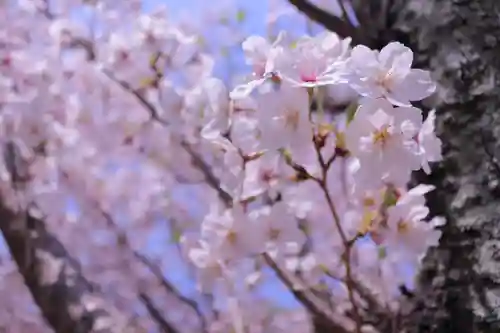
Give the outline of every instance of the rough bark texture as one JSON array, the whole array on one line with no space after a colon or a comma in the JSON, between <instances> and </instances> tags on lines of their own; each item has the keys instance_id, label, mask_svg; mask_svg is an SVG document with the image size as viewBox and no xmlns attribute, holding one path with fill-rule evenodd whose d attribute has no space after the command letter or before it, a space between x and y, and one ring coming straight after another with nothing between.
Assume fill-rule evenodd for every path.
<instances>
[{"instance_id":1,"label":"rough bark texture","mask_svg":"<svg viewBox=\"0 0 500 333\"><path fill-rule=\"evenodd\" d=\"M416 296L410 301L412 310L405 323L403 333L500 333L500 98L500 0L351 0L371 46L380 48L392 41L399 41L414 49L416 67L430 69L439 85L439 90L434 99L427 105L436 108L438 133L443 141L444 160L436 166L430 177L420 174L416 176L418 181L436 185L437 189L427 197L432 214L446 217L447 221L439 247L428 252L419 276ZM312 19L316 19L305 12Z\"/></svg>"},{"instance_id":2,"label":"rough bark texture","mask_svg":"<svg viewBox=\"0 0 500 333\"><path fill-rule=\"evenodd\" d=\"M132 327L131 323L110 304L104 301L94 286L84 278L77 262L69 256L64 247L46 228L43 221L24 212L18 213L7 207L0 201L0 227L13 258L16 262L28 288L46 320L56 333L112 333L141 332L136 328Z\"/></svg>"},{"instance_id":3,"label":"rough bark texture","mask_svg":"<svg viewBox=\"0 0 500 333\"><path fill-rule=\"evenodd\" d=\"M392 0L385 30L379 30L379 43L384 44L390 39L397 39L414 49L416 66L430 69L439 84L439 92L432 104L437 110L438 133L443 140L444 161L437 165L432 176L428 178L421 176L419 180L435 184L438 189L428 197L430 207L433 214L442 215L448 219L439 248L429 252L424 262L424 266L419 278L418 300L406 326L405 332L457 333L500 332L500 164L496 161L495 154L500 156L500 0Z\"/></svg>"}]
</instances>

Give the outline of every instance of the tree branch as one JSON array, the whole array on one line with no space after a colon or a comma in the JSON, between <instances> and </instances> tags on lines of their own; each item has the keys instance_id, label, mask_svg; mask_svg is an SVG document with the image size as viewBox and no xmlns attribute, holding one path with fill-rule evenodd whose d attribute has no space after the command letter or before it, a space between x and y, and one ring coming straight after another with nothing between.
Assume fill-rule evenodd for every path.
<instances>
[{"instance_id":1,"label":"tree branch","mask_svg":"<svg viewBox=\"0 0 500 333\"><path fill-rule=\"evenodd\" d=\"M139 293L139 297L145 306L148 312L153 319L159 326L162 332L163 333L179 333L177 329L175 328L167 321L156 307L152 299L144 292Z\"/></svg>"},{"instance_id":2,"label":"tree branch","mask_svg":"<svg viewBox=\"0 0 500 333\"><path fill-rule=\"evenodd\" d=\"M206 326L204 318L194 302L189 299L183 297L178 290L165 279L160 269L144 256L132 249L127 237L126 233L120 230L110 213L103 210L100 206L98 202L93 202L96 209L100 212L109 228L113 230L116 236L118 245L131 256L133 256L138 259L149 268L160 281L163 287L164 287L168 290L169 294L173 294L181 301L193 307L199 316L203 328ZM139 298L146 308L150 316L158 325L163 333L179 333L179 331L165 319L152 300L145 291L138 291L138 296ZM128 273L133 274L130 270Z\"/></svg>"},{"instance_id":3,"label":"tree branch","mask_svg":"<svg viewBox=\"0 0 500 333\"><path fill-rule=\"evenodd\" d=\"M325 311L326 306L321 306L318 302L314 300L314 295L307 295L305 291L297 290L297 287L291 279L287 275L269 255L263 254L264 258L266 262L276 273L279 278L285 285L299 302L311 313L315 332L325 332L348 333L354 329L354 323L347 318L341 318Z\"/></svg>"},{"instance_id":4,"label":"tree branch","mask_svg":"<svg viewBox=\"0 0 500 333\"><path fill-rule=\"evenodd\" d=\"M47 230L44 219L37 216L26 207L16 210L6 204L5 193L0 198L0 228L12 256L31 294L46 320L56 333L109 333L140 332L139 328L133 326L130 320L111 304L105 301L98 288L84 277L78 262L68 254L63 244ZM5 154L6 164L13 166L18 166L20 159L15 150L10 149L10 152ZM26 179L27 175L16 175L19 171L28 168L8 168L12 179Z\"/></svg>"},{"instance_id":5,"label":"tree branch","mask_svg":"<svg viewBox=\"0 0 500 333\"><path fill-rule=\"evenodd\" d=\"M190 156L194 165L202 172L207 182L213 189L217 191L219 197L224 203L228 204L232 203L232 197L220 187L220 182L214 174L209 166L197 152L195 152L189 144L183 140L181 140L180 144ZM160 117L155 107L142 96L141 93L134 89L126 82L119 80L113 76L111 72L104 70L105 75L120 86L125 90L135 96L137 99L145 108L149 113L152 119L165 126L169 125L168 121Z\"/></svg>"},{"instance_id":6,"label":"tree branch","mask_svg":"<svg viewBox=\"0 0 500 333\"><path fill-rule=\"evenodd\" d=\"M338 34L342 38L352 37L352 45L362 44L366 45L370 43L358 27L357 28L348 22L326 11L306 0L288 0L291 5L292 5L311 20L321 25L327 29Z\"/></svg>"},{"instance_id":7,"label":"tree branch","mask_svg":"<svg viewBox=\"0 0 500 333\"><path fill-rule=\"evenodd\" d=\"M170 293L168 294L173 294L178 300L192 308L199 318L201 323L202 328L205 332L207 329L207 324L205 318L198 305L195 301L182 295L180 291L165 278L162 272L158 266L153 263L150 259L138 252L134 251L135 257L149 269L155 277L159 280L161 285Z\"/></svg>"}]
</instances>

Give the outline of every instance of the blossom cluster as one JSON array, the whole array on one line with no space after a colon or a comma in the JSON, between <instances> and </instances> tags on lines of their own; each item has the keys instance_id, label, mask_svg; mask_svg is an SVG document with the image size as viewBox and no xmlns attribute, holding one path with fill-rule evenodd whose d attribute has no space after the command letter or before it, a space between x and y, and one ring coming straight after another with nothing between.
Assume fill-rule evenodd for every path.
<instances>
[{"instance_id":1,"label":"blossom cluster","mask_svg":"<svg viewBox=\"0 0 500 333\"><path fill-rule=\"evenodd\" d=\"M429 212L423 196L434 188L421 184L411 189L407 188L412 172L421 169L430 173L429 163L441 160L441 142L434 133L435 112L431 110L424 120L422 110L412 104L431 95L436 88L427 71L412 68L413 52L401 43L393 41L379 51L360 45L351 48L349 39L340 39L335 33L327 32L314 37L307 36L291 43L283 32L273 43L258 35L247 38L242 45L253 75L230 93L232 106L230 115L215 111L206 122L201 132L204 140L223 152L219 171L222 189L232 197L223 204L214 204L203 220L198 239L184 238L188 255L200 270L202 287L211 289L220 278L237 272L250 260L258 262L262 257L275 263L284 270L301 277L296 288L317 288L323 285L339 289L339 281L356 281L371 288L385 306L392 306L399 294L399 287L412 280L408 267L417 267L428 247L436 245L441 233L436 227L444 222L442 218L427 219ZM348 293L335 296L335 303L349 303ZM326 99L333 100L333 107L326 108Z\"/></svg>"},{"instance_id":2,"label":"blossom cluster","mask_svg":"<svg viewBox=\"0 0 500 333\"><path fill-rule=\"evenodd\" d=\"M29 177L23 189L23 199L34 203L47 225L81 262L85 276L110 290L107 296L123 310L137 311L138 287L156 296L160 288L154 276L135 260L134 252L141 252L168 221L175 242L194 267L200 291L217 299L219 316L208 323L211 332L227 332L237 325L252 326L251 332L307 332L308 317L302 313L291 319L254 293L261 282L272 279L272 271L290 288L324 294L337 306L334 311L351 318L352 307L367 312L360 290L368 289L383 307L398 306L399 285L408 283L423 254L439 240L442 218L429 219L424 195L433 189L426 184L407 189L413 170L430 171L430 163L441 160L441 143L435 134L433 110L426 115L413 104L431 95L436 88L427 71L412 68L413 52L396 41L378 51L359 45L352 47L350 38L342 39L332 32L296 39L282 32L275 40L256 36L247 37L241 45L251 72L235 87L229 87L213 74L215 56L207 53L192 22L174 23L164 9L144 15L139 1L113 2L71 0L50 2L25 0L13 5L0 4L2 18L0 40L0 144L14 141L29 164ZM176 303L179 299L168 297L156 300L186 332L197 331L201 321ZM0 192L2 201L14 202L19 198L5 162L0 165ZM0 283L2 297L11 291L7 283L16 271L10 264ZM90 12L93 27L71 18L75 11ZM160 266L174 269L169 253L156 256ZM67 199L75 201L78 208L68 212ZM184 197L179 188L197 188ZM154 325L138 314L145 327ZM20 296L12 302L31 302Z\"/></svg>"}]
</instances>

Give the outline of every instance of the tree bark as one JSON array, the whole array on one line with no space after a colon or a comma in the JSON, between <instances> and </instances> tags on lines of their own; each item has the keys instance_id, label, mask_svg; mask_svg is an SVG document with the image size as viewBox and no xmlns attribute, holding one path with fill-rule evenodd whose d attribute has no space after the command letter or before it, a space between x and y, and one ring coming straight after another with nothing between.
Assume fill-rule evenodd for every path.
<instances>
[{"instance_id":1,"label":"tree bark","mask_svg":"<svg viewBox=\"0 0 500 333\"><path fill-rule=\"evenodd\" d=\"M430 251L425 258L418 280L417 297L403 332L420 333L487 333L500 332L500 166L494 154L500 158L499 140L500 134L500 2L496 0L393 0L389 7L386 26L380 28L378 44L382 45L395 38L413 49L417 67L430 69L434 78L439 84L438 92L432 103L436 109L438 134L443 141L444 160L435 167L430 177L418 175L418 181L434 184L438 189L427 197L432 214L446 217L447 221L439 247Z\"/></svg>"},{"instance_id":2,"label":"tree bark","mask_svg":"<svg viewBox=\"0 0 500 333\"><path fill-rule=\"evenodd\" d=\"M430 70L439 85L438 92L425 106L436 108L438 134L443 142L443 161L434 167L432 176L417 174L415 178L420 182L436 185L437 189L427 197L431 214L446 217L447 221L439 246L427 254L418 277L416 295L409 301L411 310L400 332L413 333L500 333L500 81L500 2L496 0L350 0L362 26L364 36L370 40L370 45L379 49L391 41L399 41L412 48L415 57L414 66ZM310 19L315 19L310 13L304 12ZM327 20L320 24L328 27Z\"/></svg>"},{"instance_id":3,"label":"tree bark","mask_svg":"<svg viewBox=\"0 0 500 333\"><path fill-rule=\"evenodd\" d=\"M16 212L5 205L0 198L0 228L14 260L15 260L29 290L47 322L56 333L109 333L142 332L134 326L114 306L104 301L95 286L85 279L78 264L67 252L64 247L47 229L43 220L24 212Z\"/></svg>"}]
</instances>

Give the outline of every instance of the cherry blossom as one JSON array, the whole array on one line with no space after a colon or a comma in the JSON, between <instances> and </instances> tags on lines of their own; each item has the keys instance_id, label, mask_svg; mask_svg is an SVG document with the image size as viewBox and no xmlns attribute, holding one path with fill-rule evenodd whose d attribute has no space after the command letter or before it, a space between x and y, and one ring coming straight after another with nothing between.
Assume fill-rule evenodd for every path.
<instances>
[{"instance_id":1,"label":"cherry blossom","mask_svg":"<svg viewBox=\"0 0 500 333\"><path fill-rule=\"evenodd\" d=\"M291 51L295 60L293 68L287 68L283 69L282 75L296 84L305 87L312 87L322 85L331 85L340 82L340 73L344 70L345 66L344 62L347 60L350 50L350 45L351 39L349 38L342 40L334 33L324 33L313 38L303 38L296 42L295 48Z\"/></svg>"},{"instance_id":2,"label":"cherry blossom","mask_svg":"<svg viewBox=\"0 0 500 333\"><path fill-rule=\"evenodd\" d=\"M379 51L369 49L367 46L360 45L353 48L350 60L350 72L346 77L350 84L360 95L373 98L384 97L389 101L395 105L402 106L410 106L410 102L421 100L429 96L435 91L436 87L431 80L429 72L423 70L411 68L413 60L413 53L409 48L398 42L392 42Z\"/></svg>"},{"instance_id":3,"label":"cherry blossom","mask_svg":"<svg viewBox=\"0 0 500 333\"><path fill-rule=\"evenodd\" d=\"M305 241L305 236L299 228L298 222L291 213L290 210L285 203L281 202L276 204L271 207L265 207L258 211L258 218L261 225L260 227L264 229L267 237L266 251L273 257L296 254L299 252Z\"/></svg>"},{"instance_id":4,"label":"cherry blossom","mask_svg":"<svg viewBox=\"0 0 500 333\"><path fill-rule=\"evenodd\" d=\"M133 324L151 332L167 322L179 332L311 332L311 313L323 312L325 319L349 332L361 332L360 319L371 311L367 304L379 303L391 320L402 298L397 286L409 280L404 266L418 267L428 248L438 244L444 219L430 217L424 196L434 188L423 183L407 189L413 171L431 172L430 164L441 160L441 142L436 134L434 110L423 120L424 111L410 104L430 96L436 88L427 71L412 68L413 51L396 41L377 51L362 45L351 47L351 40L332 32L301 36L281 32L277 37L243 36L235 26L230 36L239 39L249 69L235 84L220 79L214 69L221 59L209 46L194 19L178 20L164 7L145 13L141 1L25 1L0 6L2 17L0 40L0 153L0 206L14 216L23 212L36 219L43 228L32 230L36 237L46 228L52 241L78 263L79 279L68 280L66 287L89 288L87 280L99 286L91 291L100 301L85 301L96 306L105 300L135 320ZM0 286L2 323L15 316L11 331L48 331L39 311L26 310L37 290L20 282L25 270L16 271L11 257L0 262ZM279 283L300 300L297 309L287 311L259 293L259 288L271 281ZM58 258L39 277L50 286L63 268ZM188 297L168 281L176 277L193 282L195 296ZM226 25L235 9L210 12L210 23ZM47 250L33 260L49 262ZM23 291L13 298L9 288ZM90 18L74 18L75 11ZM60 311L74 306L69 302ZM329 304L339 304L332 312Z\"/></svg>"},{"instance_id":5,"label":"cherry blossom","mask_svg":"<svg viewBox=\"0 0 500 333\"><path fill-rule=\"evenodd\" d=\"M365 100L358 109L354 118L346 130L346 148L360 160L359 175L364 181L379 186L380 182L394 183L398 185L403 185L409 181L410 173L420 167L420 161L417 144L414 139L422 125L422 118L420 109L409 107L400 107L394 108L388 101L381 99Z\"/></svg>"},{"instance_id":6,"label":"cherry blossom","mask_svg":"<svg viewBox=\"0 0 500 333\"><path fill-rule=\"evenodd\" d=\"M417 140L420 150L422 158L422 168L428 175L431 171L429 166L429 162L436 162L442 159L441 150L441 140L436 136L435 131L435 111L431 111L428 115L420 130L418 134Z\"/></svg>"},{"instance_id":7,"label":"cherry blossom","mask_svg":"<svg viewBox=\"0 0 500 333\"><path fill-rule=\"evenodd\" d=\"M267 149L277 149L282 148L297 149L311 141L312 133L309 118L309 97L306 90L296 88L284 83L278 92L271 91L258 96L257 100L258 108L256 115L259 125L262 148Z\"/></svg>"}]
</instances>

